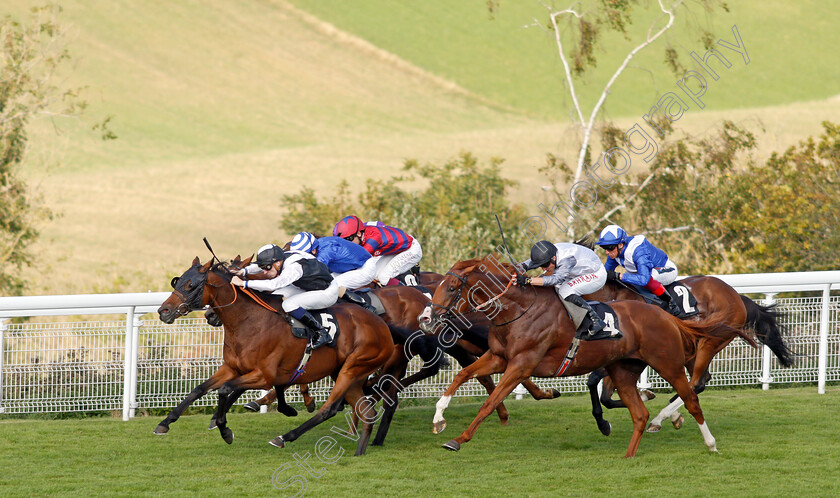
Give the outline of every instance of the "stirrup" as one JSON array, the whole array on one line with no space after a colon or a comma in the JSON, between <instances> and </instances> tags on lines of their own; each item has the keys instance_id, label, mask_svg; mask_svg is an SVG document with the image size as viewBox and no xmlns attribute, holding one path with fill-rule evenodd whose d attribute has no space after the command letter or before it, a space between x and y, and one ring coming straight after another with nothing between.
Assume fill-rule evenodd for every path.
<instances>
[{"instance_id":1,"label":"stirrup","mask_svg":"<svg viewBox=\"0 0 840 498\"><path fill-rule=\"evenodd\" d=\"M317 339L311 338L310 339L309 343L313 351L327 344L330 340L329 334L323 329L322 329L318 331L313 331L313 334L317 334Z\"/></svg>"}]
</instances>

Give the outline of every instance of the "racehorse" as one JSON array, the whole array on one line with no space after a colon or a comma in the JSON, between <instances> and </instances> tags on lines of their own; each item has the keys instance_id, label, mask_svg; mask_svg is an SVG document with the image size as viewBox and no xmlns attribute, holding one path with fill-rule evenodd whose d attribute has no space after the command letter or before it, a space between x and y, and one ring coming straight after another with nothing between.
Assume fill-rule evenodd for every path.
<instances>
[{"instance_id":1,"label":"racehorse","mask_svg":"<svg viewBox=\"0 0 840 498\"><path fill-rule=\"evenodd\" d=\"M224 325L223 365L208 379L197 387L156 427L155 434L164 434L190 404L210 390L219 389L220 401L216 419L222 437L229 445L233 440L233 432L227 427L226 412L245 390L277 387L281 390L290 384L310 383L329 375L334 381L334 386L326 402L316 414L297 428L269 441L272 445L282 447L325 420L335 415L345 400L357 410L363 410L365 424L358 441L356 455L364 455L372 429L371 407L358 402L364 398L363 387L369 375L385 365L394 352L390 329L379 317L357 306L339 304L328 308L335 316L339 331L334 347L323 347L312 352L307 362L303 357L308 353L305 340L295 338L287 318L278 313L280 297L248 294L231 283L231 275L222 263L213 264L213 259L202 265L197 257L190 268L172 282L174 290L157 311L164 323L173 323L176 318L210 305Z\"/></svg>"},{"instance_id":2,"label":"racehorse","mask_svg":"<svg viewBox=\"0 0 840 498\"><path fill-rule=\"evenodd\" d=\"M793 365L793 354L785 342L776 320L780 314L769 307L759 305L746 296L742 296L730 286L716 277L704 276L692 276L678 281L690 289L697 301L698 319L704 319L720 313L727 317L726 323L734 328L743 330L756 338L772 350L782 365L787 367ZM712 358L731 342L732 338L710 337L700 337L696 345L696 355L689 358L685 366L690 374L689 384L697 394L702 392L711 376L708 371ZM609 436L611 430L609 422L603 419L602 403L608 408L624 407L623 403L610 399L615 387L609 379L605 378L600 400L597 391L598 381L605 376L605 371L599 370L591 374L587 383L592 403L592 413L602 433ZM608 282L603 288L594 293L584 296L585 299L604 302L619 300L645 301L643 297L631 287L619 282ZM647 432L659 432L663 420L670 418L675 428L681 428L683 419L678 410L683 403L676 394L667 406L650 422ZM689 305L686 298L683 306Z\"/></svg>"},{"instance_id":3,"label":"racehorse","mask_svg":"<svg viewBox=\"0 0 840 498\"><path fill-rule=\"evenodd\" d=\"M552 288L507 286L503 291L498 284L510 280L514 268L504 264L501 272L483 260L474 259L455 264L437 289L421 320L434 324L464 312L480 310L489 303L496 303L496 308L483 312L493 319L489 339L490 349L476 362L459 372L436 406L434 429L437 434L445 428L443 413L460 385L473 376L504 372L497 387L484 403L472 424L459 436L443 445L447 449L455 451L472 438L482 421L518 384L530 376L548 377L581 375L605 366L616 385L620 396L630 411L635 428L625 457L635 457L649 414L636 389L636 381L647 363L675 388L698 424L708 450L717 451L715 440L707 426L696 395L686 380L683 367L688 357L694 354L694 346L701 337L741 337L754 346L755 342L742 331L727 325L719 314L701 322L683 322L656 306L634 301L618 301L611 304L623 334L622 338L583 342L571 363L564 361L573 344L575 327ZM494 296L488 294L488 288L502 291Z\"/></svg>"}]
</instances>

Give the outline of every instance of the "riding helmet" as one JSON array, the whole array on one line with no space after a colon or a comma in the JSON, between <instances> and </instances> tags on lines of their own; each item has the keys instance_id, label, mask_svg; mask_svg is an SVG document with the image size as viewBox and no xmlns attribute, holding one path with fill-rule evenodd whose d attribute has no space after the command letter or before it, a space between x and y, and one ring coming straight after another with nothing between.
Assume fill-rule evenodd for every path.
<instances>
[{"instance_id":1,"label":"riding helmet","mask_svg":"<svg viewBox=\"0 0 840 498\"><path fill-rule=\"evenodd\" d=\"M309 253L314 249L318 247L318 242L316 237L312 234L308 232L299 232L293 239L290 244L290 250Z\"/></svg>"},{"instance_id":2,"label":"riding helmet","mask_svg":"<svg viewBox=\"0 0 840 498\"><path fill-rule=\"evenodd\" d=\"M624 229L617 225L613 224L605 227L601 232L598 241L595 243L600 246L611 245L616 245L620 243L626 243L627 235Z\"/></svg>"},{"instance_id":3,"label":"riding helmet","mask_svg":"<svg viewBox=\"0 0 840 498\"><path fill-rule=\"evenodd\" d=\"M263 246L258 250L255 262L258 266L263 266L275 263L276 262L285 260L286 256L285 252L279 247L273 244L269 244L264 246Z\"/></svg>"},{"instance_id":4,"label":"riding helmet","mask_svg":"<svg viewBox=\"0 0 840 498\"><path fill-rule=\"evenodd\" d=\"M548 266L552 258L557 254L557 249L554 244L546 240L542 240L534 245L531 250L530 255L531 264L530 265L531 268L544 267Z\"/></svg>"},{"instance_id":5,"label":"riding helmet","mask_svg":"<svg viewBox=\"0 0 840 498\"><path fill-rule=\"evenodd\" d=\"M344 238L350 237L360 231L364 225L362 221L357 216L351 215L345 217L336 224L333 231L333 236Z\"/></svg>"}]
</instances>

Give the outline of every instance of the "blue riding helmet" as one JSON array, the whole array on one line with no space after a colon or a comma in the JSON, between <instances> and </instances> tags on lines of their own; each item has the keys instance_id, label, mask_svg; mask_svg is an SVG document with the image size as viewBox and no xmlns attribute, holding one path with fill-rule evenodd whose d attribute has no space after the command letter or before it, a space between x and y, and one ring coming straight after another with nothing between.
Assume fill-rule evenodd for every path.
<instances>
[{"instance_id":1,"label":"blue riding helmet","mask_svg":"<svg viewBox=\"0 0 840 498\"><path fill-rule=\"evenodd\" d=\"M624 229L615 224L606 226L601 232L599 238L596 244L600 246L616 245L620 243L626 243L627 235Z\"/></svg>"},{"instance_id":2,"label":"blue riding helmet","mask_svg":"<svg viewBox=\"0 0 840 498\"><path fill-rule=\"evenodd\" d=\"M308 232L299 232L293 239L290 244L290 250L310 253L314 249L318 248L318 242L316 237L312 234Z\"/></svg>"}]
</instances>

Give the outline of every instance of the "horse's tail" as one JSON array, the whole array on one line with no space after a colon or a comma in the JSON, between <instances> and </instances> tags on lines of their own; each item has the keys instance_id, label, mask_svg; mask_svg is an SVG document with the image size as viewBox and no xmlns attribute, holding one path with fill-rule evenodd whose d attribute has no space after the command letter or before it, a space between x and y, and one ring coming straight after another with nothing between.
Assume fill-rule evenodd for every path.
<instances>
[{"instance_id":1,"label":"horse's tail","mask_svg":"<svg viewBox=\"0 0 840 498\"><path fill-rule=\"evenodd\" d=\"M764 306L758 304L746 296L740 295L746 309L747 315L745 327L753 331L760 342L770 348L784 367L791 367L794 362L794 354L785 342L782 332L777 319L785 314L775 309L776 305Z\"/></svg>"},{"instance_id":2,"label":"horse's tail","mask_svg":"<svg viewBox=\"0 0 840 498\"><path fill-rule=\"evenodd\" d=\"M730 320L729 314L724 312L719 312L711 315L705 319L700 321L686 321L673 317L681 332L686 349L693 352L698 339L703 337L714 339L733 339L739 337L756 349L759 345L752 336L743 330L735 328L727 324Z\"/></svg>"}]
</instances>

